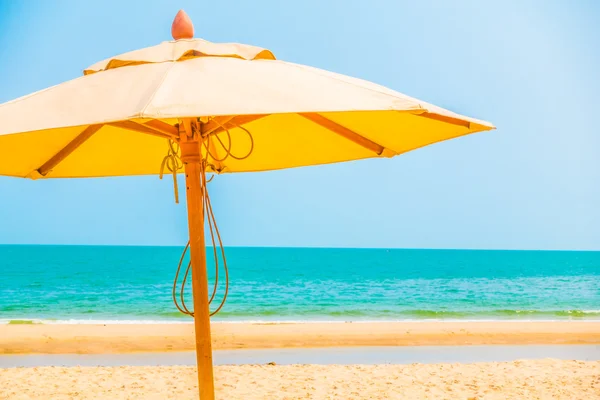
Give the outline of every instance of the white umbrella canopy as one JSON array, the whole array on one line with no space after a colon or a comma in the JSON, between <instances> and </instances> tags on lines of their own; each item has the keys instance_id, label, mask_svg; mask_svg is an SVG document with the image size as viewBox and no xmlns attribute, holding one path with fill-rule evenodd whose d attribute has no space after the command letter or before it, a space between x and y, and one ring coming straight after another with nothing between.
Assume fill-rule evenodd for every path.
<instances>
[{"instance_id":1,"label":"white umbrella canopy","mask_svg":"<svg viewBox=\"0 0 600 400\"><path fill-rule=\"evenodd\" d=\"M257 47L237 44L217 44L198 39L182 39L116 56L87 68L84 76L0 105L0 171L0 175L35 178L86 177L158 174L166 151L165 138L178 139L177 123L183 118L224 117L222 124L231 134L233 152L246 153L250 146L247 133L239 125L251 132L254 143L253 155L242 161L231 158L212 165L220 172L260 171L330 163L374 157L390 157L433 143L492 128L490 123L459 115L376 84L307 66L276 60L271 52ZM59 163L39 172L40 167L73 141L87 128L97 125L97 129ZM216 147L213 153L219 160L226 155ZM223 142L227 141L226 131L219 134ZM26 155L15 149L29 148ZM151 126L163 127L154 131Z\"/></svg>"}]
</instances>

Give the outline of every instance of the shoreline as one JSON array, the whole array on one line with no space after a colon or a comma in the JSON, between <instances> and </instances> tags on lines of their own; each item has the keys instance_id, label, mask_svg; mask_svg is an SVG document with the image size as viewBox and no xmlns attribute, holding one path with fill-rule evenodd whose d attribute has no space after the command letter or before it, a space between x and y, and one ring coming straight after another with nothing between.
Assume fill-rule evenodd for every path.
<instances>
[{"instance_id":1,"label":"shoreline","mask_svg":"<svg viewBox=\"0 0 600 400\"><path fill-rule=\"evenodd\" d=\"M570 321L534 322L517 321L489 322L431 322L414 322L324 323L275 323L271 322L251 323L212 323L212 341L214 350L254 349L380 346L451 346L474 345L581 344L600 344L600 321ZM0 325L0 355L13 354L104 354L150 352L169 352L194 350L195 343L192 323L174 324L32 324Z\"/></svg>"},{"instance_id":2,"label":"shoreline","mask_svg":"<svg viewBox=\"0 0 600 400\"><path fill-rule=\"evenodd\" d=\"M408 323L412 324L425 323L461 323L600 323L600 318L578 318L544 319L474 319L429 318L425 319L409 319L387 320L383 319L363 320L343 320L339 319L327 320L314 319L304 320L299 319L281 320L270 319L242 320L231 319L229 320L213 320L211 324L328 324L370 324L393 323ZM13 318L9 319L0 319L0 326L7 325L183 325L193 325L191 318L172 320L166 320L158 319L154 320L136 319L125 320L111 319L61 319L25 318Z\"/></svg>"}]
</instances>

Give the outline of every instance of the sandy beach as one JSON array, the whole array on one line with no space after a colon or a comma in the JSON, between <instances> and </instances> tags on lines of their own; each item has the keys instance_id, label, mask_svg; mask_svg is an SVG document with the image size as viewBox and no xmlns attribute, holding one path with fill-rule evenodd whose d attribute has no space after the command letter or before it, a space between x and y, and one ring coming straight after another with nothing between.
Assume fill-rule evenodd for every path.
<instances>
[{"instance_id":1,"label":"sandy beach","mask_svg":"<svg viewBox=\"0 0 600 400\"><path fill-rule=\"evenodd\" d=\"M221 366L215 368L216 394L218 399L338 399L342 400L357 399L541 399L589 400L600 398L600 362L539 360L505 363L384 365L371 366L351 365L336 365L328 366L306 365L279 366L265 365ZM43 368L16 368L0 370L0 399L12 399L50 398L55 399L94 399L98 398L123 399L194 399L196 395L196 376L194 367L78 367L68 368L47 367Z\"/></svg>"},{"instance_id":2,"label":"sandy beach","mask_svg":"<svg viewBox=\"0 0 600 400\"><path fill-rule=\"evenodd\" d=\"M600 322L566 322L398 322L364 323L212 323L213 349L290 348L315 347L375 346L470 345L519 344L600 344ZM98 354L132 352L157 352L194 350L193 326L189 324L131 325L0 325L0 354L25 354L30 353L63 354Z\"/></svg>"},{"instance_id":3,"label":"sandy beach","mask_svg":"<svg viewBox=\"0 0 600 400\"><path fill-rule=\"evenodd\" d=\"M542 359L505 362L354 365L271 365L267 364L221 365L215 367L217 397L221 399L448 399L600 399L600 361L585 361ZM215 349L295 349L304 353L311 348L369 346L440 346L542 344L600 344L600 322L403 322L399 323L309 323L305 324L213 323L213 343ZM100 398L123 399L195 399L197 385L194 367L165 365L161 366L53 367L0 368L0 399L52 398L57 399L91 399ZM0 325L0 352L8 357L30 354L131 354L149 352L158 355L193 349L193 326L186 324L141 325Z\"/></svg>"}]
</instances>

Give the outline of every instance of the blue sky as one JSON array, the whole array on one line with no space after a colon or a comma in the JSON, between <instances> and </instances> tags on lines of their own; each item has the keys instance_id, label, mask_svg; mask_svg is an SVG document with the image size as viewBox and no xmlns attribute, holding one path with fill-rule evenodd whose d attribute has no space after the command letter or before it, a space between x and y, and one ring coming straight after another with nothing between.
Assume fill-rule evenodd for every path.
<instances>
[{"instance_id":1,"label":"blue sky","mask_svg":"<svg viewBox=\"0 0 600 400\"><path fill-rule=\"evenodd\" d=\"M430 1L190 1L0 1L0 103L78 76L87 65L113 55L170 39L170 22L180 7L187 11L195 23L196 35L212 41L236 41L268 48L279 58L367 79L454 111L495 123L499 129L438 144L389 160L374 160L274 172L220 176L211 183L213 202L226 245L534 249L600 249L600 133L595 120L600 116L600 4L592 0ZM185 206L173 204L172 182L154 177L33 181L0 177L0 243L28 243L182 245L187 235Z\"/></svg>"}]
</instances>

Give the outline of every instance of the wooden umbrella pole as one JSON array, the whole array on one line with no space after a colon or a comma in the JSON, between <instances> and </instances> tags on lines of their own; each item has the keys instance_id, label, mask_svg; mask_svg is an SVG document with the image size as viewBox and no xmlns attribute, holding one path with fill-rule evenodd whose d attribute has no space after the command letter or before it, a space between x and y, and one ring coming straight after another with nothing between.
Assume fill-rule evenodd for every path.
<instances>
[{"instance_id":1,"label":"wooden umbrella pole","mask_svg":"<svg viewBox=\"0 0 600 400\"><path fill-rule=\"evenodd\" d=\"M201 163L199 139L196 133L192 136L189 121L183 124L187 129L180 133L181 159L184 164L186 180L186 190L192 273L193 298L198 379L200 400L214 400L214 385L211 340L209 302L206 263L206 249L204 235L204 214L201 181Z\"/></svg>"}]
</instances>

